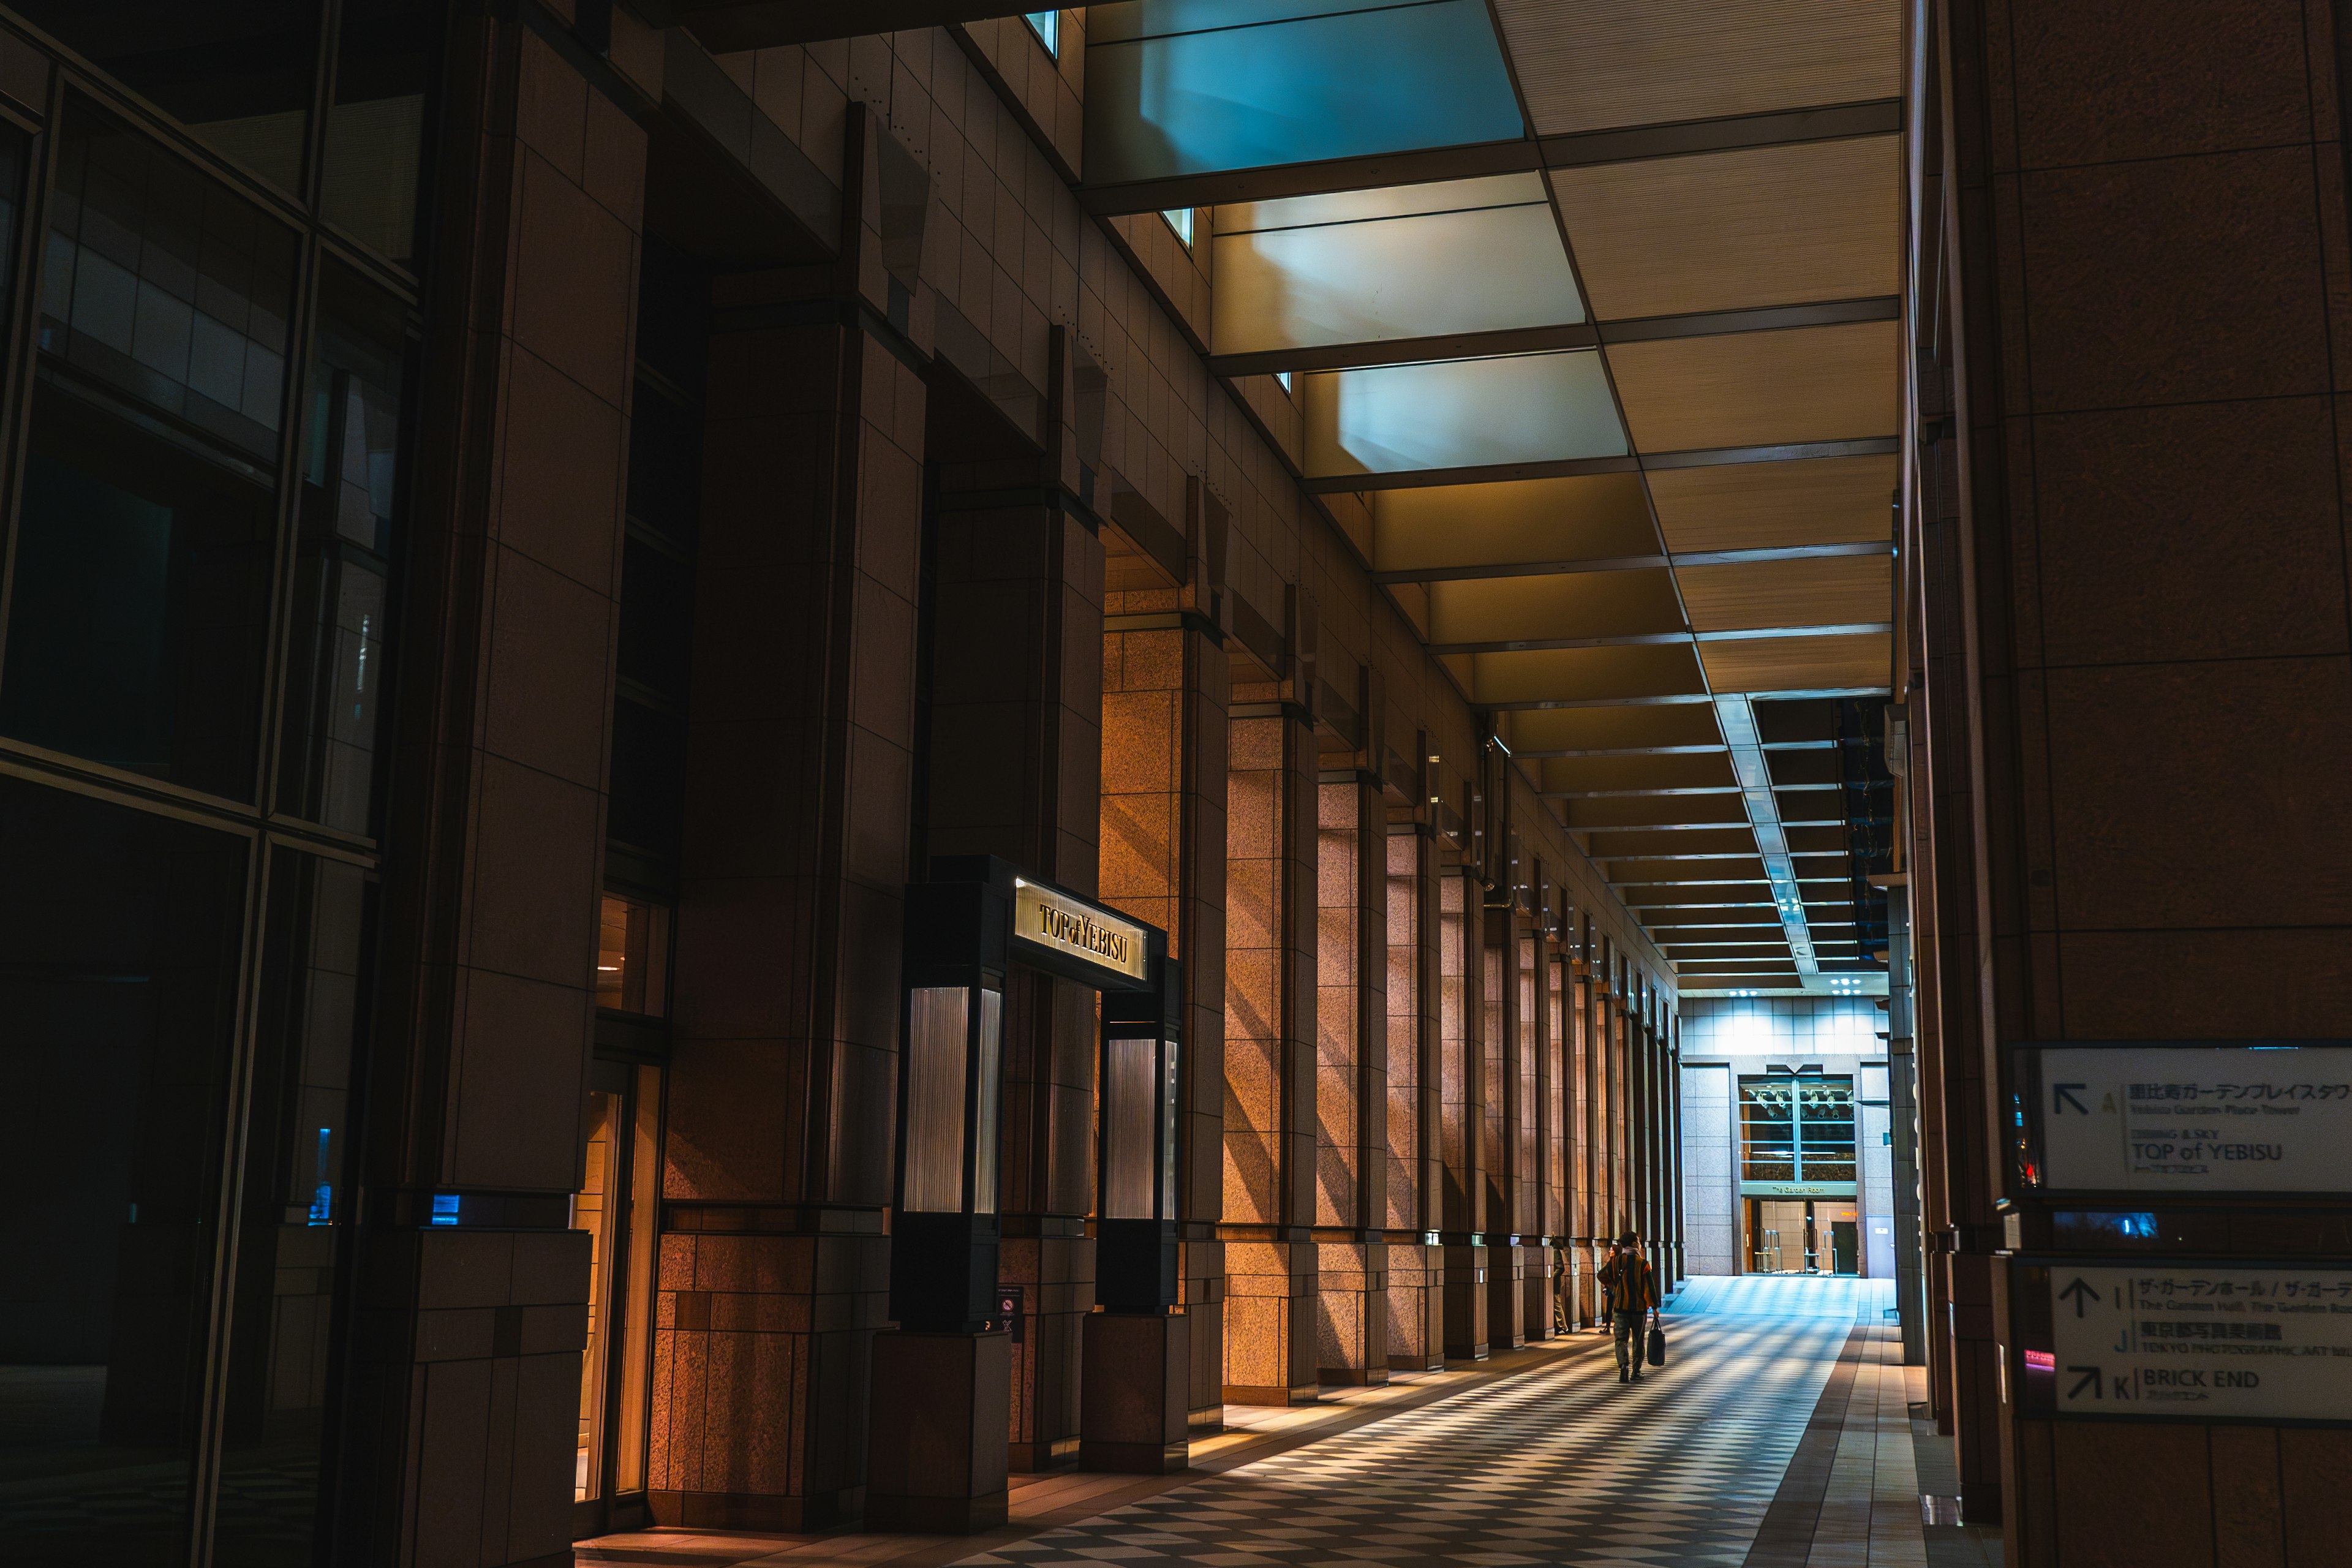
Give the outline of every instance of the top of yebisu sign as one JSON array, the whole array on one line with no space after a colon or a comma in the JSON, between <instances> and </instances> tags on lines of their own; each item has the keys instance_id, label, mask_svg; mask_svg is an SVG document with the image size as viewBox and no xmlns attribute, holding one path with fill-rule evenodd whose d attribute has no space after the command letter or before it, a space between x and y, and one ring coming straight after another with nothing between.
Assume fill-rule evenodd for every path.
<instances>
[{"instance_id":1,"label":"top of yebisu sign","mask_svg":"<svg viewBox=\"0 0 2352 1568\"><path fill-rule=\"evenodd\" d=\"M1071 896L1020 878L1014 883L1013 936L1094 968L1111 971L1138 982L1149 978L1149 959L1145 928Z\"/></svg>"},{"instance_id":2,"label":"top of yebisu sign","mask_svg":"<svg viewBox=\"0 0 2352 1568\"><path fill-rule=\"evenodd\" d=\"M2021 1053L2021 1093L2031 1097L2039 1145L2040 1185L2057 1191L2244 1192L2317 1194L2352 1192L2352 1045L2126 1045L2044 1047Z\"/></svg>"}]
</instances>

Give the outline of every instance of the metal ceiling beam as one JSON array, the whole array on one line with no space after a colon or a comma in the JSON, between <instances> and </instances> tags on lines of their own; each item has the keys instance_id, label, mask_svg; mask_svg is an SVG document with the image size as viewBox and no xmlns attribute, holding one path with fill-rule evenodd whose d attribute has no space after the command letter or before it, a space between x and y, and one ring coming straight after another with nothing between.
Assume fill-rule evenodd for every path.
<instances>
[{"instance_id":1,"label":"metal ceiling beam","mask_svg":"<svg viewBox=\"0 0 2352 1568\"><path fill-rule=\"evenodd\" d=\"M1593 346L1895 320L1899 310L1899 298L1890 296L1593 322L1515 327L1488 331L1274 348L1207 355L1211 374L1226 377L1287 373L1298 374L1590 348Z\"/></svg>"},{"instance_id":2,"label":"metal ceiling beam","mask_svg":"<svg viewBox=\"0 0 2352 1568\"><path fill-rule=\"evenodd\" d=\"M1900 450L1900 437L1889 436L1813 442L1690 450L1628 456L1307 477L1297 481L1306 493L1325 494L1623 472L1779 462L1851 456L1895 454Z\"/></svg>"},{"instance_id":3,"label":"metal ceiling beam","mask_svg":"<svg viewBox=\"0 0 2352 1568\"><path fill-rule=\"evenodd\" d=\"M1890 633L1892 622L1829 624L1698 632L1642 633L1577 638L1528 639L1430 644L1430 651L1440 654L1547 651L1601 647L1780 639L1802 637L1853 636Z\"/></svg>"},{"instance_id":4,"label":"metal ceiling beam","mask_svg":"<svg viewBox=\"0 0 2352 1568\"><path fill-rule=\"evenodd\" d=\"M1529 711L1641 706L1686 705L1710 703L1716 700L1702 691L1644 697L1622 697L1582 699L1544 699L1473 703L1475 710L1483 712ZM1753 700L1780 700L1885 696L1890 689L1883 685L1865 687L1787 689L1743 693L1742 697Z\"/></svg>"},{"instance_id":5,"label":"metal ceiling beam","mask_svg":"<svg viewBox=\"0 0 2352 1568\"><path fill-rule=\"evenodd\" d=\"M1457 581L1661 569L1687 566L1742 565L1820 558L1886 555L1895 553L1892 541L1867 541L1817 544L1534 562L1389 569L1372 573L1376 584ZM1622 465L1626 459L1597 459Z\"/></svg>"}]
</instances>

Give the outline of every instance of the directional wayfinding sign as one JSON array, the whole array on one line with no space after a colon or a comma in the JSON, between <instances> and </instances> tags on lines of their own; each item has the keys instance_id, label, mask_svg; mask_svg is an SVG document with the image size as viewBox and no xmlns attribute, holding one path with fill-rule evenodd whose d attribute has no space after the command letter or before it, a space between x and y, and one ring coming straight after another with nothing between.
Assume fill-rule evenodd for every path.
<instances>
[{"instance_id":1,"label":"directional wayfinding sign","mask_svg":"<svg viewBox=\"0 0 2352 1568\"><path fill-rule=\"evenodd\" d=\"M2026 1351L2026 1377L2051 1376L2055 1412L2068 1415L2277 1420L2352 1421L2352 1271L2286 1265L2212 1267L2170 1260L2127 1267L2050 1263L2049 1268L2053 1338L2049 1366L2037 1366L2038 1352Z\"/></svg>"},{"instance_id":2,"label":"directional wayfinding sign","mask_svg":"<svg viewBox=\"0 0 2352 1568\"><path fill-rule=\"evenodd\" d=\"M2318 1194L2352 1192L2352 1046L2115 1046L2042 1047L2022 1052L2021 1091L2032 1095L2038 1131L2039 1185L2057 1191L2288 1192Z\"/></svg>"}]
</instances>

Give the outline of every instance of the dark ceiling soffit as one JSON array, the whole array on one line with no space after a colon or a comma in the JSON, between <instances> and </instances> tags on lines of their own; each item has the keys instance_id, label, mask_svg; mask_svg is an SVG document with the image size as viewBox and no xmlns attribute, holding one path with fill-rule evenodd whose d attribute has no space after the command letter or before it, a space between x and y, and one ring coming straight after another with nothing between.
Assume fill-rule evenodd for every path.
<instances>
[{"instance_id":1,"label":"dark ceiling soffit","mask_svg":"<svg viewBox=\"0 0 2352 1568\"><path fill-rule=\"evenodd\" d=\"M1213 375L1235 376L1291 372L1306 373L1389 365L1497 357L1593 347L1599 339L1592 323L1579 323L1260 351L1208 356L1207 364Z\"/></svg>"},{"instance_id":2,"label":"dark ceiling soffit","mask_svg":"<svg viewBox=\"0 0 2352 1568\"><path fill-rule=\"evenodd\" d=\"M1082 208L1094 216L1118 216L1476 177L1536 170L1540 166L1536 142L1521 140L1412 151L1235 171L1220 171L1114 184L1081 185L1076 193Z\"/></svg>"},{"instance_id":3,"label":"dark ceiling soffit","mask_svg":"<svg viewBox=\"0 0 2352 1568\"><path fill-rule=\"evenodd\" d=\"M1475 702L1473 708L1481 712L1517 711L1709 703L1713 698L1702 692L1644 696ZM1780 700L1835 698L1860 698L1887 695L1889 689L1882 686L1762 690L1742 693L1755 700Z\"/></svg>"},{"instance_id":4,"label":"dark ceiling soffit","mask_svg":"<svg viewBox=\"0 0 2352 1568\"><path fill-rule=\"evenodd\" d=\"M1802 637L1853 636L1892 632L1892 623L1845 623L1706 632L1630 634L1578 638L1504 640L1428 645L1432 653L1445 654L1547 651L1603 647L1678 644L1693 640L1705 644L1736 641L1780 639ZM1689 563L1688 558L1677 558L1679 563Z\"/></svg>"},{"instance_id":5,"label":"dark ceiling soffit","mask_svg":"<svg viewBox=\"0 0 2352 1568\"><path fill-rule=\"evenodd\" d=\"M992 0L632 0L632 6L656 26L684 26L714 52L722 53L972 22L1014 15Z\"/></svg>"},{"instance_id":6,"label":"dark ceiling soffit","mask_svg":"<svg viewBox=\"0 0 2352 1568\"><path fill-rule=\"evenodd\" d=\"M1573 167L1774 145L1887 134L1903 129L1903 101L1899 97L1832 106L1550 136L1541 139L1542 159L1547 167Z\"/></svg>"},{"instance_id":7,"label":"dark ceiling soffit","mask_svg":"<svg viewBox=\"0 0 2352 1568\"><path fill-rule=\"evenodd\" d=\"M1558 477L1573 477L1635 471L1641 464L1634 457L1625 456L1373 473L1306 477L1299 484L1307 494L1327 494L1504 481Z\"/></svg>"}]
</instances>

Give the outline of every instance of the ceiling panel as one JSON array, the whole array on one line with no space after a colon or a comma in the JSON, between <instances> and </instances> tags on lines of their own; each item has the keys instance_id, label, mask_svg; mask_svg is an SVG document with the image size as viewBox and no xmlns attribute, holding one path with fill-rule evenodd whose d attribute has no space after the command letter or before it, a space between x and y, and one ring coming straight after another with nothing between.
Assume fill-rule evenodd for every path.
<instances>
[{"instance_id":1,"label":"ceiling panel","mask_svg":"<svg viewBox=\"0 0 2352 1568\"><path fill-rule=\"evenodd\" d=\"M1892 436L1899 428L1896 398L1898 322L1885 321L1621 343L1607 350L1634 442L1643 452L1664 452Z\"/></svg>"},{"instance_id":2,"label":"ceiling panel","mask_svg":"<svg viewBox=\"0 0 2352 1568\"><path fill-rule=\"evenodd\" d=\"M1430 584L1430 641L1437 644L1585 637L1685 631L1685 627L1671 573L1660 570L1441 581Z\"/></svg>"},{"instance_id":3,"label":"ceiling panel","mask_svg":"<svg viewBox=\"0 0 2352 1568\"><path fill-rule=\"evenodd\" d=\"M1595 316L1604 321L1890 296L1899 289L1901 140L1890 134L1554 170L1551 176ZM1220 251L1219 289L1225 287Z\"/></svg>"},{"instance_id":4,"label":"ceiling panel","mask_svg":"<svg viewBox=\"0 0 2352 1568\"><path fill-rule=\"evenodd\" d=\"M1729 788L1738 785L1727 752L1709 753L1538 760L1536 770L1546 791L1581 791L1645 789Z\"/></svg>"},{"instance_id":5,"label":"ceiling panel","mask_svg":"<svg viewBox=\"0 0 2352 1568\"><path fill-rule=\"evenodd\" d=\"M1301 374L1296 379L1304 413L1305 468L1309 477L1330 477L1623 456L1628 449L1597 351L1584 350Z\"/></svg>"},{"instance_id":6,"label":"ceiling panel","mask_svg":"<svg viewBox=\"0 0 2352 1568\"><path fill-rule=\"evenodd\" d=\"M1899 455L1891 454L1654 470L1647 478L1668 548L1677 552L1863 542L1891 539L1891 499L1899 480Z\"/></svg>"},{"instance_id":7,"label":"ceiling panel","mask_svg":"<svg viewBox=\"0 0 2352 1568\"><path fill-rule=\"evenodd\" d=\"M1902 8L1885 0L1589 0L1570 5L1557 0L1496 0L1496 8L1530 116L1539 135L1885 99L1900 92Z\"/></svg>"},{"instance_id":8,"label":"ceiling panel","mask_svg":"<svg viewBox=\"0 0 2352 1568\"><path fill-rule=\"evenodd\" d=\"M1675 857L1726 856L1733 858L1719 864L1743 866L1753 863L1756 848L1753 832L1743 824L1736 828L1707 828L1646 831L1636 829L1595 833L1590 840L1588 853L1592 859L1649 859L1670 865ZM1685 860L1686 866L1709 864L1704 861Z\"/></svg>"},{"instance_id":9,"label":"ceiling panel","mask_svg":"<svg viewBox=\"0 0 2352 1568\"><path fill-rule=\"evenodd\" d=\"M1586 315L1539 175L1525 173L1468 181L1219 206L1214 211L1212 349L1223 354L1581 322ZM1476 269L1462 268L1465 255L1480 258Z\"/></svg>"},{"instance_id":10,"label":"ceiling panel","mask_svg":"<svg viewBox=\"0 0 2352 1568\"><path fill-rule=\"evenodd\" d=\"M1889 555L1811 558L1727 565L1679 567L1676 574L1693 628L1704 631L1887 622L1893 617L1893 556Z\"/></svg>"},{"instance_id":11,"label":"ceiling panel","mask_svg":"<svg viewBox=\"0 0 2352 1568\"><path fill-rule=\"evenodd\" d=\"M1380 490L1371 493L1374 569L1381 571L1638 556L1656 552L1657 538L1639 474L1624 473Z\"/></svg>"},{"instance_id":12,"label":"ceiling panel","mask_svg":"<svg viewBox=\"0 0 2352 1568\"><path fill-rule=\"evenodd\" d=\"M1741 795L1728 792L1720 795L1699 796L1625 795L1560 800L1566 827L1575 832L1658 826L1679 827L1695 824L1717 824L1746 828L1748 820Z\"/></svg>"},{"instance_id":13,"label":"ceiling panel","mask_svg":"<svg viewBox=\"0 0 2352 1568\"><path fill-rule=\"evenodd\" d=\"M1703 644L1708 680L1716 691L1749 692L1789 689L1885 688L1890 679L1891 638L1885 633L1853 636L1790 637Z\"/></svg>"},{"instance_id":14,"label":"ceiling panel","mask_svg":"<svg viewBox=\"0 0 2352 1568\"><path fill-rule=\"evenodd\" d=\"M1583 700L1694 693L1701 689L1698 667L1688 646L1638 647L1489 653L1473 656L1473 695L1480 702Z\"/></svg>"},{"instance_id":15,"label":"ceiling panel","mask_svg":"<svg viewBox=\"0 0 2352 1568\"><path fill-rule=\"evenodd\" d=\"M1711 705L1689 704L1523 711L1507 714L1509 743L1517 753L1554 750L1599 751L1662 746L1696 745L1721 746L1722 742Z\"/></svg>"}]
</instances>

